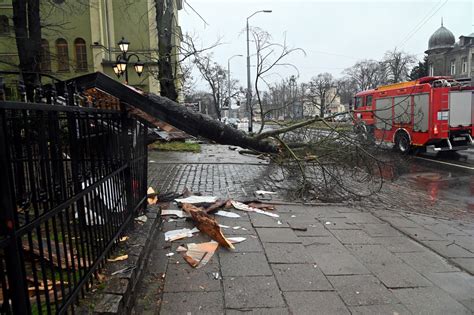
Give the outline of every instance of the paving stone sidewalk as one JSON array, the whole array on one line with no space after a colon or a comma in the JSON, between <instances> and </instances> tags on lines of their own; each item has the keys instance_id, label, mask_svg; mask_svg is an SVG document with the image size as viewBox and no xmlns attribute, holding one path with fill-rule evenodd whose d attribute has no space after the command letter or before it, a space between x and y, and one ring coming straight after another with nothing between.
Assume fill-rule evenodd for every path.
<instances>
[{"instance_id":1,"label":"paving stone sidewalk","mask_svg":"<svg viewBox=\"0 0 474 315\"><path fill-rule=\"evenodd\" d=\"M474 223L447 220L414 214L381 210L370 213L344 206L280 204L276 208L280 217L276 219L259 214L234 211L242 216L237 219L217 217L219 224L244 227L245 229L222 229L227 236L237 235L246 237L246 241L236 245L236 250L230 251L220 248L205 267L193 270L178 254L168 258L167 253L174 252L179 244L209 241L207 236L198 234L191 238L170 243L165 242L163 233L159 233L152 250L144 280L137 293L138 298L134 310L135 314L378 314L474 314ZM246 160L239 163L239 155L229 153L226 147L211 147L212 152L223 152L217 159L200 159L193 156L191 164L186 163L186 157L161 159L159 155L149 155L155 162L149 163L150 181L163 191L175 189L181 185L211 194L225 194L235 197L244 189L248 194L262 184L259 180L266 167L264 163ZM191 222L163 222L162 232L183 227L193 227ZM162 171L179 165L182 171ZM206 147L201 156L210 155Z\"/></svg>"}]
</instances>

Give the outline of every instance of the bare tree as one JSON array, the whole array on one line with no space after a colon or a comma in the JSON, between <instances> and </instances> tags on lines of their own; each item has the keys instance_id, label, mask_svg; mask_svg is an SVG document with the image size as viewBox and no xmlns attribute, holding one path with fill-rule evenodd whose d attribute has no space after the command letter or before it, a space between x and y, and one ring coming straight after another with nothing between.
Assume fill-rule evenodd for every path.
<instances>
[{"instance_id":1,"label":"bare tree","mask_svg":"<svg viewBox=\"0 0 474 315\"><path fill-rule=\"evenodd\" d=\"M288 67L294 69L295 72L298 73L297 67L292 64L285 61L287 56L296 52L301 52L305 54L304 50L300 48L291 48L286 44L286 40L281 44L272 41L272 37L268 32L258 28L252 28L251 33L254 40L256 52L256 74L254 83L254 87L261 118L261 124L258 133L262 133L265 123L265 112L262 101L261 92L261 84L263 84L267 87L269 87L268 81L266 80L270 75L274 75L273 71L277 71L279 67ZM249 108L252 118L254 109L252 103Z\"/></svg>"},{"instance_id":2,"label":"bare tree","mask_svg":"<svg viewBox=\"0 0 474 315\"><path fill-rule=\"evenodd\" d=\"M387 75L384 64L380 62L373 60L363 60L358 62L353 66L349 68L344 70L344 73L355 83L357 91L361 91L369 89L374 88L387 82Z\"/></svg>"},{"instance_id":3,"label":"bare tree","mask_svg":"<svg viewBox=\"0 0 474 315\"><path fill-rule=\"evenodd\" d=\"M326 113L328 105L331 105L336 98L339 94L339 88L338 83L330 73L322 73L312 78L308 84L309 92L306 97L315 107L319 109L319 116L324 117Z\"/></svg>"},{"instance_id":4,"label":"bare tree","mask_svg":"<svg viewBox=\"0 0 474 315\"><path fill-rule=\"evenodd\" d=\"M412 68L416 61L416 57L414 55L408 54L402 51L399 51L395 48L394 50L386 52L383 61L387 75L388 83L396 83L408 80L409 78L410 69Z\"/></svg>"},{"instance_id":5,"label":"bare tree","mask_svg":"<svg viewBox=\"0 0 474 315\"><path fill-rule=\"evenodd\" d=\"M349 104L349 107L351 107L353 100L353 98L358 91L355 82L348 77L344 77L344 78L338 80L337 84L339 87L339 94L341 101L342 104Z\"/></svg>"},{"instance_id":6,"label":"bare tree","mask_svg":"<svg viewBox=\"0 0 474 315\"><path fill-rule=\"evenodd\" d=\"M225 69L217 63L212 61L211 55L207 55L202 57L197 55L194 59L194 63L209 87L212 95L214 108L218 119L221 119L222 115L221 111L223 102L226 94L226 82L227 77Z\"/></svg>"}]
</instances>

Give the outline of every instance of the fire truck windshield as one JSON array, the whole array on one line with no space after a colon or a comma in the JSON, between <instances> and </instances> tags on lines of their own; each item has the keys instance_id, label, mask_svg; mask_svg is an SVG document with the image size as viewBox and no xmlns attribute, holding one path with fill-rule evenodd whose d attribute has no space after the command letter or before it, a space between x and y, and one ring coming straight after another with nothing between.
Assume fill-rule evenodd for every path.
<instances>
[{"instance_id":1,"label":"fire truck windshield","mask_svg":"<svg viewBox=\"0 0 474 315\"><path fill-rule=\"evenodd\" d=\"M355 102L355 109L359 108L359 107L363 106L362 99L362 97L356 97Z\"/></svg>"}]
</instances>

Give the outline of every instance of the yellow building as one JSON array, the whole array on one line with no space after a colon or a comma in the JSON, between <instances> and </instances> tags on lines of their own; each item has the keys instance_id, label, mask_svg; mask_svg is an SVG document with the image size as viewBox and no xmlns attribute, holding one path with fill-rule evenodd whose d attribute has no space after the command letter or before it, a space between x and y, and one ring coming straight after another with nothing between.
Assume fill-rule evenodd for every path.
<instances>
[{"instance_id":1,"label":"yellow building","mask_svg":"<svg viewBox=\"0 0 474 315\"><path fill-rule=\"evenodd\" d=\"M78 1L52 0L54 1L41 1L42 39L42 48L40 68L42 72L50 74L62 80L77 76L85 73L99 71L124 82L124 76L117 78L113 69L118 57L122 54L117 43L124 37L130 44L127 55L136 54L130 57L128 67L129 84L143 90L158 93L160 88L158 79L158 39L156 21L155 0L98 0ZM18 58L12 19L13 13L11 0L0 0L0 69L17 71ZM172 5L165 8L173 11L173 26L177 31L173 30L173 34L177 34L172 44L179 45L180 31L178 24L178 10L182 8L182 0L171 0ZM139 60L146 65L142 75L138 76L133 66ZM173 61L176 67L177 57Z\"/></svg>"}]
</instances>

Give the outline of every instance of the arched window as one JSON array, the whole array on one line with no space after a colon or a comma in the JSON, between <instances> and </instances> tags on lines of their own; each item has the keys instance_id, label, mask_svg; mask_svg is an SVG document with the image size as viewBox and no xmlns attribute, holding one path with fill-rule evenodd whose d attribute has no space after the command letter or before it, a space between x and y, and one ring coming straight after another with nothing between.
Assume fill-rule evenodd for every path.
<instances>
[{"instance_id":1,"label":"arched window","mask_svg":"<svg viewBox=\"0 0 474 315\"><path fill-rule=\"evenodd\" d=\"M57 59L58 63L58 71L69 71L69 60L68 49L68 45L66 40L62 38L56 40Z\"/></svg>"},{"instance_id":2,"label":"arched window","mask_svg":"<svg viewBox=\"0 0 474 315\"><path fill-rule=\"evenodd\" d=\"M79 71L87 71L88 66L87 61L87 56L86 43L84 39L80 38L76 38L74 42L75 50L76 66L76 70Z\"/></svg>"},{"instance_id":3,"label":"arched window","mask_svg":"<svg viewBox=\"0 0 474 315\"><path fill-rule=\"evenodd\" d=\"M10 32L10 28L9 21L8 17L4 15L0 15L0 34L9 34Z\"/></svg>"},{"instance_id":4,"label":"arched window","mask_svg":"<svg viewBox=\"0 0 474 315\"><path fill-rule=\"evenodd\" d=\"M42 39L41 42L40 61L40 67L41 71L51 71L51 56L50 52L49 43L46 39Z\"/></svg>"}]
</instances>

